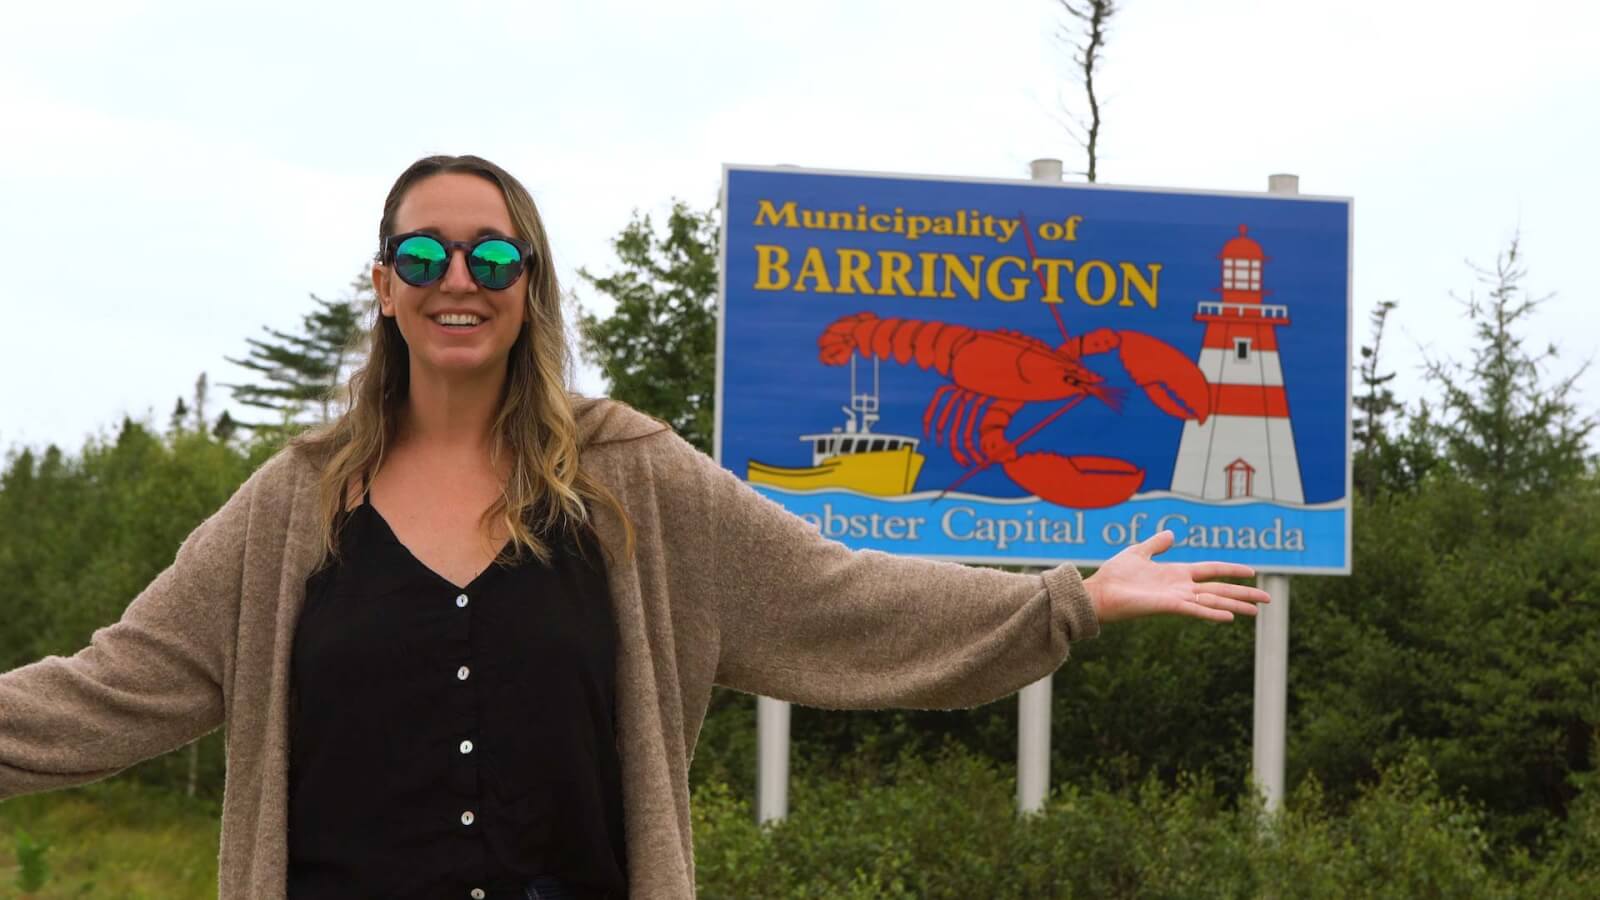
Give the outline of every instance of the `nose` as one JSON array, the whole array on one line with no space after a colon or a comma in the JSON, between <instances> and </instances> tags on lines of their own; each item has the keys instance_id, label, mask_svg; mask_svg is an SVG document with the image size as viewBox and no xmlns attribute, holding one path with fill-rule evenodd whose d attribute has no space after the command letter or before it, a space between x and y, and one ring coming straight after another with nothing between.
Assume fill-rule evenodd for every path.
<instances>
[{"instance_id":1,"label":"nose","mask_svg":"<svg viewBox=\"0 0 1600 900\"><path fill-rule=\"evenodd\" d=\"M441 290L448 293L461 293L475 291L477 286L468 269L465 249L457 248L449 251L449 258L445 275L440 282Z\"/></svg>"}]
</instances>

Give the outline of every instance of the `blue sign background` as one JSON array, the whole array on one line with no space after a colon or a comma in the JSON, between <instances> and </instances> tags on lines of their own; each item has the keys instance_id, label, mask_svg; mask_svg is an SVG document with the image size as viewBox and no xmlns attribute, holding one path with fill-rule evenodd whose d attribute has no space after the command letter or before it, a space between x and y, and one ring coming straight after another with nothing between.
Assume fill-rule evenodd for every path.
<instances>
[{"instance_id":1,"label":"blue sign background","mask_svg":"<svg viewBox=\"0 0 1600 900\"><path fill-rule=\"evenodd\" d=\"M1114 352L1084 358L1087 365L1126 393L1121 411L1090 398L1049 425L1020 450L1120 457L1146 470L1139 496L1118 507L1089 511L1079 543L1009 542L1006 548L936 527L951 505L998 501L1004 515L1069 518L1072 511L1028 497L996 464L962 482L957 492L941 500L873 497L838 490L804 495L760 485L761 492L824 526L821 503L836 511L907 515L908 503L918 504L929 523L917 541L831 534L851 546L975 561L1097 562L1151 532L1162 514L1184 542L1187 526L1206 523L1260 529L1276 518L1304 529L1303 551L1231 547L1202 538L1174 548L1165 559L1233 559L1271 571L1348 571L1350 203L1344 200L1167 192L1018 182L980 182L728 167L726 171L718 439L719 461L743 479L750 460L794 468L811 465L811 449L797 438L841 426L850 391L850 366L826 366L818 360L818 338L830 323L858 312L1022 332L1055 347L1061 336L1036 280L1021 301L950 299L757 290L757 243L788 249L788 271L796 273L808 247L819 247L831 262L835 248L1030 258L1021 230L1005 244L991 237L920 236L755 225L761 200L815 210L903 211L907 215L949 216L962 209L1026 221L1035 234L1042 224L1081 215L1074 241L1033 240L1036 256L1161 265L1158 309L1145 304L1090 306L1074 296L1070 275L1063 276L1059 310L1071 335L1103 327L1150 334L1197 360L1206 325L1194 320L1197 302L1220 300L1222 247L1244 224L1266 253L1263 303L1287 305L1292 323L1276 332L1304 493L1304 506L1144 496L1169 489L1183 422L1163 412L1132 381ZM948 377L889 359L880 363L881 418L873 431L922 436L924 410ZM915 490L940 492L969 472L928 435L919 449L927 457ZM1006 432L1014 438L1061 404L1042 401L1024 409ZM1129 521L1143 509L1142 531L1114 544L1104 527ZM858 388L870 385L872 363L858 362Z\"/></svg>"}]
</instances>

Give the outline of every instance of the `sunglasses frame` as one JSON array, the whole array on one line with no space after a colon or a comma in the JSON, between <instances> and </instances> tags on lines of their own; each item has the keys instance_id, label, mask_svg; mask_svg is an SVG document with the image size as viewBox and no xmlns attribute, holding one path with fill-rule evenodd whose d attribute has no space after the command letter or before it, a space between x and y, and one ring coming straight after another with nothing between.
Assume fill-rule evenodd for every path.
<instances>
[{"instance_id":1,"label":"sunglasses frame","mask_svg":"<svg viewBox=\"0 0 1600 900\"><path fill-rule=\"evenodd\" d=\"M513 237L495 234L487 234L470 241L449 241L430 231L414 231L386 237L383 241L380 254L380 262L393 270L402 281L414 287L424 287L437 283L444 278L456 250L461 249L467 257L467 270L474 283L484 290L507 290L512 284L497 288L484 284L472 270L471 262L472 254L482 244L492 241L500 241L510 244L522 254L518 264L520 270L511 283L530 269L529 262L532 257L532 246L527 242ZM444 248L446 256L445 266L439 277L420 283L414 282L404 277L394 262L400 245L405 241L415 237L426 237L438 243Z\"/></svg>"}]
</instances>

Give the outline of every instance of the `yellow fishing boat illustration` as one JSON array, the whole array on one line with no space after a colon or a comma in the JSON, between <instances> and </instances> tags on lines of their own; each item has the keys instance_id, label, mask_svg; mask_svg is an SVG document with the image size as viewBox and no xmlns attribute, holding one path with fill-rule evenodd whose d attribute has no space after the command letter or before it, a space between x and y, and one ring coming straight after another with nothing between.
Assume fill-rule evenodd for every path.
<instances>
[{"instance_id":1,"label":"yellow fishing boat illustration","mask_svg":"<svg viewBox=\"0 0 1600 900\"><path fill-rule=\"evenodd\" d=\"M920 439L912 436L872 431L879 417L877 360L874 360L873 393L857 393L855 389L855 367L852 361L850 406L841 408L846 417L845 425L826 433L801 434L798 439L811 449L812 463L806 467L784 467L753 460L747 462L747 481L794 490L822 488L845 488L876 496L893 496L911 493L926 457L918 452Z\"/></svg>"}]
</instances>

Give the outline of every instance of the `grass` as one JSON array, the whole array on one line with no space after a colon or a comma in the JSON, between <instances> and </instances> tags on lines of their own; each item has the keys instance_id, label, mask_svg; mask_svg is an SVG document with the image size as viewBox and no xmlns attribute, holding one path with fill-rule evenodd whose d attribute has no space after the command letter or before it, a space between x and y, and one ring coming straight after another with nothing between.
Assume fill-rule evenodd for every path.
<instances>
[{"instance_id":1,"label":"grass","mask_svg":"<svg viewBox=\"0 0 1600 900\"><path fill-rule=\"evenodd\" d=\"M119 780L61 792L23 797L0 803L0 897L21 900L112 900L215 900L220 816L215 803L184 798ZM19 831L50 848L44 853L46 876L40 889L24 894Z\"/></svg>"}]
</instances>

